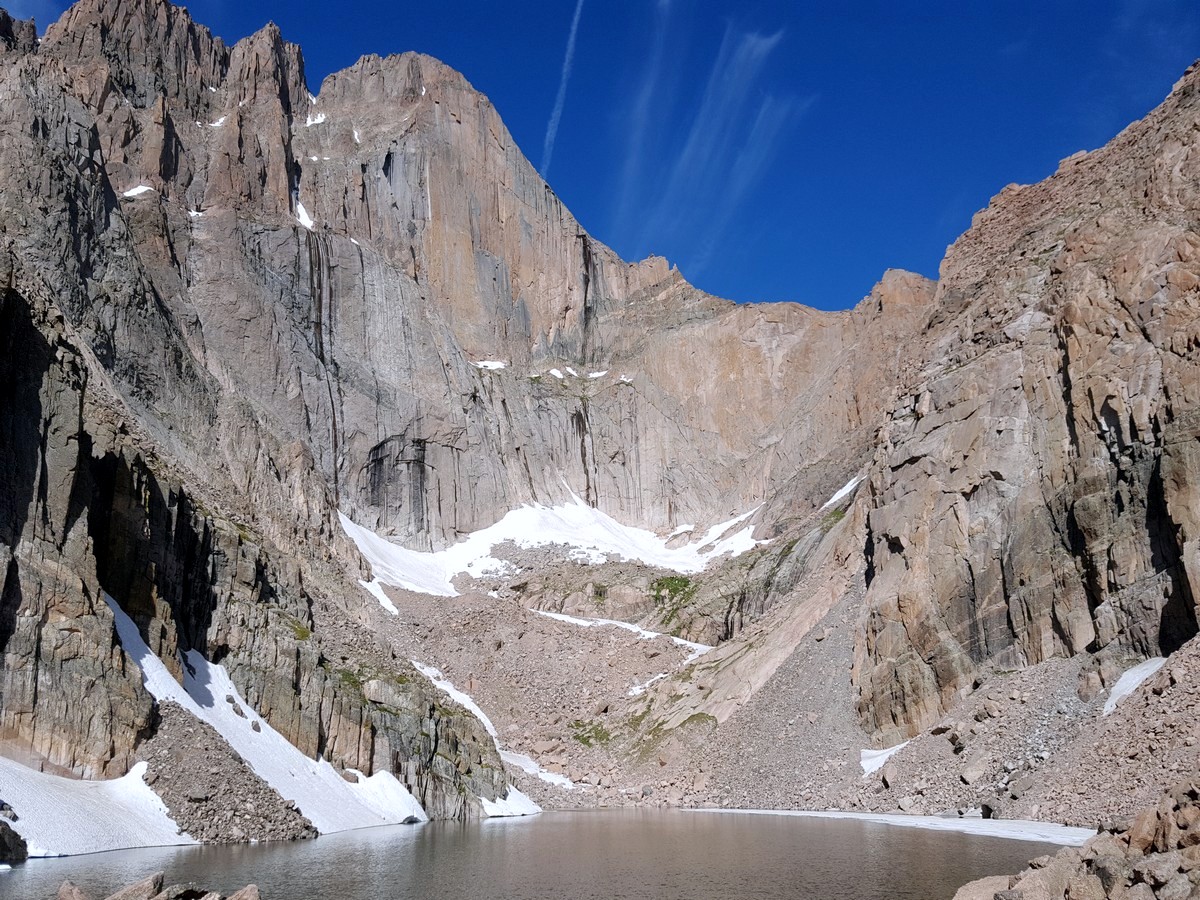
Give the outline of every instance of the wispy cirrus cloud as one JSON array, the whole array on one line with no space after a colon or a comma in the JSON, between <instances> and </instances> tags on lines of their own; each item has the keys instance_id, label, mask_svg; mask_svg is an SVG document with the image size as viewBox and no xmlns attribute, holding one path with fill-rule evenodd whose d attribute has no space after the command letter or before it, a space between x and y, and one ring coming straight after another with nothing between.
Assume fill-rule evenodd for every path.
<instances>
[{"instance_id":1,"label":"wispy cirrus cloud","mask_svg":"<svg viewBox=\"0 0 1200 900\"><path fill-rule=\"evenodd\" d=\"M646 64L628 116L628 140L619 178L616 207L612 219L615 233L625 233L628 229L636 197L640 194L642 167L647 148L647 141L652 109L663 91L663 67L671 10L670 0L659 0L656 7L653 35L650 53L646 57Z\"/></svg>"},{"instance_id":2,"label":"wispy cirrus cloud","mask_svg":"<svg viewBox=\"0 0 1200 900\"><path fill-rule=\"evenodd\" d=\"M703 91L689 107L681 107L663 86L667 79L659 42L669 31L666 4L660 4L653 48L629 115L630 128L614 220L615 228L624 229L633 216L635 202L641 198L641 220L631 243L653 251L672 246L689 247L680 263L690 278L704 271L738 211L776 155L787 131L818 99L781 96L766 89L766 71L769 60L785 38L782 31L769 34L727 26L718 49L709 66ZM658 121L672 122L668 135L659 135L659 146L651 148L650 117L653 110ZM646 160L667 161L651 170Z\"/></svg>"},{"instance_id":3,"label":"wispy cirrus cloud","mask_svg":"<svg viewBox=\"0 0 1200 900\"><path fill-rule=\"evenodd\" d=\"M574 57L577 34L583 8L584 0L577 0L571 25L555 103L548 121L544 142L540 173L545 179L551 162L559 125L565 104L566 92Z\"/></svg>"}]
</instances>

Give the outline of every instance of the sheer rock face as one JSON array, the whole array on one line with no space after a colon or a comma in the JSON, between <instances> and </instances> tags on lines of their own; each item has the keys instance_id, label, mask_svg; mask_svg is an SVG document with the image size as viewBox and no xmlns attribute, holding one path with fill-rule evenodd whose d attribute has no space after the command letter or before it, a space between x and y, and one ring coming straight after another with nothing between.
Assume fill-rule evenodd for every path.
<instances>
[{"instance_id":1,"label":"sheer rock face","mask_svg":"<svg viewBox=\"0 0 1200 900\"><path fill-rule=\"evenodd\" d=\"M1162 106L1099 151L1065 161L1056 175L1039 185L1006 188L951 248L943 264L930 329L937 336L928 362L890 418L876 449L869 494L867 614L857 649L856 675L863 721L887 745L935 719L985 662L1009 668L1080 652L1145 656L1170 653L1195 633L1200 561L1197 524L1200 495L1200 241L1194 222L1200 203L1200 72L1193 67Z\"/></svg>"},{"instance_id":2,"label":"sheer rock face","mask_svg":"<svg viewBox=\"0 0 1200 900\"><path fill-rule=\"evenodd\" d=\"M585 233L521 154L490 103L444 64L418 54L365 58L309 95L300 51L270 26L229 48L163 0L84 0L36 43L28 26L0 16L0 261L1 373L17 399L0 409L0 653L0 742L5 752L82 774L120 774L154 721L153 705L118 649L101 589L117 597L170 666L178 649L199 649L224 663L253 704L298 746L357 769L398 771L434 814L463 815L463 794L494 797L504 779L488 738L404 672L382 704L355 687L380 650L364 636L349 679L337 674L314 611L351 623L368 598L353 581L363 566L337 524L337 510L412 547L439 547L527 502L558 503L576 495L626 523L664 529L711 523L759 505L759 537L780 536L755 563L722 571L682 615L698 633L729 640L775 605L795 605L756 653L718 652L733 661L706 696L687 694L677 712L730 715L838 601L867 582L853 673L862 725L885 744L927 725L984 665L1018 666L1061 653L1158 653L1195 634L1200 572L1200 403L1195 71L1151 117L1038 186L1006 189L948 253L940 284L894 270L852 311L825 314L793 304L737 305L698 292L661 258L628 265ZM819 523L821 504L851 477L869 473L843 523Z\"/></svg>"}]
</instances>

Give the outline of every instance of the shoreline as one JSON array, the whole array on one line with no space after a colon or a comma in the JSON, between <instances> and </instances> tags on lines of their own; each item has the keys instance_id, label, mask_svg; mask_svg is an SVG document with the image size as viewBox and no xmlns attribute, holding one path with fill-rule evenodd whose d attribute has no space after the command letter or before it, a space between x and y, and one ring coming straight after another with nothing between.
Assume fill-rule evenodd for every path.
<instances>
[{"instance_id":1,"label":"shoreline","mask_svg":"<svg viewBox=\"0 0 1200 900\"><path fill-rule=\"evenodd\" d=\"M655 810L665 812L794 817L806 818L852 820L875 824L957 833L975 836L1046 843L1064 847L1079 847L1096 834L1094 829L1030 820L924 816L835 810L757 809L695 807ZM278 841L252 841L223 844L153 844L109 848L78 853L47 853L31 854L24 864L38 860L53 860L132 850L224 846L232 847L297 842L282 839ZM545 810L542 814L519 818L532 819L546 813L605 812L637 812L636 808L611 808L577 807ZM372 824L348 830L361 831L397 827L391 824L385 825ZM0 874L12 869L0 865ZM479 825L495 819L480 818ZM318 836L304 840L311 842L319 840Z\"/></svg>"},{"instance_id":2,"label":"shoreline","mask_svg":"<svg viewBox=\"0 0 1200 900\"><path fill-rule=\"evenodd\" d=\"M711 807L682 810L697 813L759 815L857 820L870 823L931 830L955 832L979 836L1050 843L1062 846L1081 846L1098 832L1093 829L1029 820L1012 820L959 817L918 816L902 814L870 813L834 810L784 810L716 808Z\"/></svg>"}]
</instances>

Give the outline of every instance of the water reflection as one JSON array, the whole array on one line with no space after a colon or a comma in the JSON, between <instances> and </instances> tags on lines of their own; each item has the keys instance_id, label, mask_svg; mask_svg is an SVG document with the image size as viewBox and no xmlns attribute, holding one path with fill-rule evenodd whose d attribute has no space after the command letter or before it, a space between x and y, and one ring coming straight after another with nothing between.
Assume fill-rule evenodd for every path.
<instances>
[{"instance_id":1,"label":"water reflection","mask_svg":"<svg viewBox=\"0 0 1200 900\"><path fill-rule=\"evenodd\" d=\"M958 886L978 876L1020 871L1028 859L1055 849L1043 844L895 827L863 822L767 816L718 816L666 811L551 812L535 818L371 829L324 837L314 842L247 846L136 850L57 860L35 861L0 876L0 897L50 898L67 877L98 897L155 870L164 869L170 882L194 881L227 894L249 882L258 884L267 900L450 898L457 900L535 900L565 898L726 900L730 898L810 898L824 900L933 900L951 897Z\"/></svg>"}]
</instances>

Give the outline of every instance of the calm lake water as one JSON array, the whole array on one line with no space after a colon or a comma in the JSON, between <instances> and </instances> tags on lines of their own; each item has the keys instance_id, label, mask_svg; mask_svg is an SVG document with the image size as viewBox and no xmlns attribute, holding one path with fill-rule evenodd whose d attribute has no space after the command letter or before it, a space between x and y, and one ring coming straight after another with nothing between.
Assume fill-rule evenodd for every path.
<instances>
[{"instance_id":1,"label":"calm lake water","mask_svg":"<svg viewBox=\"0 0 1200 900\"><path fill-rule=\"evenodd\" d=\"M259 886L265 900L391 900L395 898L474 900L589 900L803 898L826 900L934 900L951 897L962 883L990 874L1016 873L1033 857L1058 849L1044 844L848 821L772 816L717 815L676 811L549 812L533 818L370 829L327 836L315 841L252 846L145 849L52 860L35 860L0 875L0 898L52 898L63 880L70 878L98 898L157 869L166 871L168 883L194 881L227 894L251 881Z\"/></svg>"}]
</instances>

